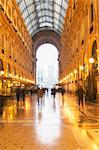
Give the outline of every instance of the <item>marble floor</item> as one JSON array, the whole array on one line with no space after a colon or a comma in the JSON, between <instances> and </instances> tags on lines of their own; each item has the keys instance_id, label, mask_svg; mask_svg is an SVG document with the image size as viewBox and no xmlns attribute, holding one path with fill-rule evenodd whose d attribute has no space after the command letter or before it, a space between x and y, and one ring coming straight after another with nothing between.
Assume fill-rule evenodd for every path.
<instances>
[{"instance_id":1,"label":"marble floor","mask_svg":"<svg viewBox=\"0 0 99 150\"><path fill-rule=\"evenodd\" d=\"M55 99L49 94L44 95L42 102L40 101L39 105L38 105L36 96L32 96L32 97L29 95L27 96L24 105L21 99L19 104L17 104L16 100L10 100L4 101L3 107L0 116L0 150L99 150L99 105L94 103L87 102L85 103L83 108L78 106L77 102L77 98L73 96L68 94L63 97L59 94L56 95Z\"/></svg>"}]
</instances>

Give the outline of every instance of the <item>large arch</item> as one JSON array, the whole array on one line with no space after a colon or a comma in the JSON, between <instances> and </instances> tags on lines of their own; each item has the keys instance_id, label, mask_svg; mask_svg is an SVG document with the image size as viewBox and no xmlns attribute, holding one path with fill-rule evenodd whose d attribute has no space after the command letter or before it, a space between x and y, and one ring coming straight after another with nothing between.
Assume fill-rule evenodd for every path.
<instances>
[{"instance_id":1,"label":"large arch","mask_svg":"<svg viewBox=\"0 0 99 150\"><path fill-rule=\"evenodd\" d=\"M60 54L60 36L54 32L52 31L47 31L49 30L45 31L42 31L36 34L33 38L33 61L34 59L33 63L34 75L34 80L36 80L36 52L37 50L42 44L49 43L53 45L57 48L59 54L58 58L59 60Z\"/></svg>"}]
</instances>

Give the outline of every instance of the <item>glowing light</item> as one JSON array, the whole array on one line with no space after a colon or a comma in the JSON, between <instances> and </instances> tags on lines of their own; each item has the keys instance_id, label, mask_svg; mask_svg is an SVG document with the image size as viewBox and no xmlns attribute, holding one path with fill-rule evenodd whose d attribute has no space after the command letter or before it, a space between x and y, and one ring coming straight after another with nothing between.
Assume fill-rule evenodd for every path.
<instances>
[{"instance_id":1,"label":"glowing light","mask_svg":"<svg viewBox=\"0 0 99 150\"><path fill-rule=\"evenodd\" d=\"M99 150L99 146L96 146L98 145L94 143L93 146L94 150Z\"/></svg>"},{"instance_id":2,"label":"glowing light","mask_svg":"<svg viewBox=\"0 0 99 150\"><path fill-rule=\"evenodd\" d=\"M90 64L94 63L94 58L89 58L89 63L92 63Z\"/></svg>"},{"instance_id":3,"label":"glowing light","mask_svg":"<svg viewBox=\"0 0 99 150\"><path fill-rule=\"evenodd\" d=\"M85 135L87 135L86 130L82 130L83 135L87 136Z\"/></svg>"},{"instance_id":4,"label":"glowing light","mask_svg":"<svg viewBox=\"0 0 99 150\"><path fill-rule=\"evenodd\" d=\"M67 77L66 77L62 79L59 83L61 83L67 79Z\"/></svg>"},{"instance_id":5,"label":"glowing light","mask_svg":"<svg viewBox=\"0 0 99 150\"><path fill-rule=\"evenodd\" d=\"M27 101L25 103L25 109L26 111L30 110L30 103L31 102Z\"/></svg>"},{"instance_id":6,"label":"glowing light","mask_svg":"<svg viewBox=\"0 0 99 150\"><path fill-rule=\"evenodd\" d=\"M12 74L10 72L9 77L12 77Z\"/></svg>"},{"instance_id":7,"label":"glowing light","mask_svg":"<svg viewBox=\"0 0 99 150\"><path fill-rule=\"evenodd\" d=\"M26 85L22 84L22 88L23 87Z\"/></svg>"},{"instance_id":8,"label":"glowing light","mask_svg":"<svg viewBox=\"0 0 99 150\"><path fill-rule=\"evenodd\" d=\"M11 86L13 86L13 83L11 83Z\"/></svg>"},{"instance_id":9,"label":"glowing light","mask_svg":"<svg viewBox=\"0 0 99 150\"><path fill-rule=\"evenodd\" d=\"M25 81L25 78L23 78L23 81Z\"/></svg>"},{"instance_id":10,"label":"glowing light","mask_svg":"<svg viewBox=\"0 0 99 150\"><path fill-rule=\"evenodd\" d=\"M14 77L18 79L18 76L17 75Z\"/></svg>"},{"instance_id":11,"label":"glowing light","mask_svg":"<svg viewBox=\"0 0 99 150\"><path fill-rule=\"evenodd\" d=\"M20 80L22 80L22 77L20 77Z\"/></svg>"},{"instance_id":12,"label":"glowing light","mask_svg":"<svg viewBox=\"0 0 99 150\"><path fill-rule=\"evenodd\" d=\"M4 71L0 71L0 74L3 75L4 73Z\"/></svg>"},{"instance_id":13,"label":"glowing light","mask_svg":"<svg viewBox=\"0 0 99 150\"><path fill-rule=\"evenodd\" d=\"M74 70L75 75L77 72L77 70Z\"/></svg>"},{"instance_id":14,"label":"glowing light","mask_svg":"<svg viewBox=\"0 0 99 150\"><path fill-rule=\"evenodd\" d=\"M73 73L70 73L71 76L73 76Z\"/></svg>"},{"instance_id":15,"label":"glowing light","mask_svg":"<svg viewBox=\"0 0 99 150\"><path fill-rule=\"evenodd\" d=\"M81 72L84 68L84 66L80 66L80 67Z\"/></svg>"}]
</instances>

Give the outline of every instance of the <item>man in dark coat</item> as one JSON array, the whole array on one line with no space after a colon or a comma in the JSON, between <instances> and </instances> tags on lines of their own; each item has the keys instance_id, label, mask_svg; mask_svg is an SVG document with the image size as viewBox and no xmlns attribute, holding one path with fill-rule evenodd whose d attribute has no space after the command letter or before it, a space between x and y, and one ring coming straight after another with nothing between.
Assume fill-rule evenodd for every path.
<instances>
[{"instance_id":1,"label":"man in dark coat","mask_svg":"<svg viewBox=\"0 0 99 150\"><path fill-rule=\"evenodd\" d=\"M82 86L79 86L76 92L76 93L78 97L79 107L81 102L82 106L83 106L83 97L84 91Z\"/></svg>"}]
</instances>

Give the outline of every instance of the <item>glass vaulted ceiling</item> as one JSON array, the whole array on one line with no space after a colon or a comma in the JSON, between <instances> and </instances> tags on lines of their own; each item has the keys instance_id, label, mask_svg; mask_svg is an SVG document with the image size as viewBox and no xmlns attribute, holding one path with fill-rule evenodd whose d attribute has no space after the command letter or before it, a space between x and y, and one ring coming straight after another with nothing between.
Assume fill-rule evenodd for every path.
<instances>
[{"instance_id":1,"label":"glass vaulted ceiling","mask_svg":"<svg viewBox=\"0 0 99 150\"><path fill-rule=\"evenodd\" d=\"M63 28L64 19L66 12L68 2L67 1L69 0L17 0L17 2L20 8L21 12L26 24L28 30L31 36L32 36L39 31L41 31L43 29L49 29L53 30L59 34L60 36Z\"/></svg>"}]
</instances>

